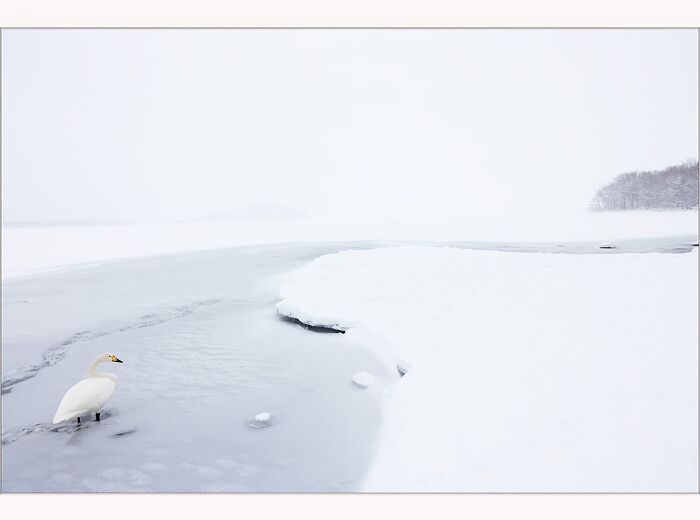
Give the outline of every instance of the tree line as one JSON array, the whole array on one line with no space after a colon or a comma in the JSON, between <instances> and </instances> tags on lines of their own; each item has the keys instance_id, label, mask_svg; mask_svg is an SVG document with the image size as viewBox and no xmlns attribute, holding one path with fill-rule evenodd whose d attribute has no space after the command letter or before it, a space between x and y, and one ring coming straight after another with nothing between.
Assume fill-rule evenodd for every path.
<instances>
[{"instance_id":1,"label":"tree line","mask_svg":"<svg viewBox=\"0 0 700 520\"><path fill-rule=\"evenodd\" d=\"M698 160L689 160L681 164L669 167L663 170L657 171L627 172L619 175L610 183L598 189L588 208L595 211L647 209L681 210L698 208Z\"/></svg>"}]
</instances>

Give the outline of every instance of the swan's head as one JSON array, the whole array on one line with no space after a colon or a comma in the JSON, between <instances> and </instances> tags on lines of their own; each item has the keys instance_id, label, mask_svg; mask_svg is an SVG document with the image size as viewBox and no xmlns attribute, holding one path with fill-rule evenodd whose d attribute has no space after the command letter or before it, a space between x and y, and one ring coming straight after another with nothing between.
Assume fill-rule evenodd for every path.
<instances>
[{"instance_id":1,"label":"swan's head","mask_svg":"<svg viewBox=\"0 0 700 520\"><path fill-rule=\"evenodd\" d=\"M123 361L118 358L113 354L108 353L104 352L106 353L101 354L101 361L104 362L108 362L123 363Z\"/></svg>"}]
</instances>

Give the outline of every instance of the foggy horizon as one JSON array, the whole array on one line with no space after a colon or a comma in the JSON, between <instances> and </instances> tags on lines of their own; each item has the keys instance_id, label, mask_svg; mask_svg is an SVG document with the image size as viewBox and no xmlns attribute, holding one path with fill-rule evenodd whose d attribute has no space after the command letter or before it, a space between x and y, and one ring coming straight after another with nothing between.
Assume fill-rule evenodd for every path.
<instances>
[{"instance_id":1,"label":"foggy horizon","mask_svg":"<svg viewBox=\"0 0 700 520\"><path fill-rule=\"evenodd\" d=\"M697 31L686 30L16 30L2 32L3 120L3 221L116 220L129 222L187 220L252 206L282 206L317 218L408 219L456 218L485 214L584 211L597 190L625 171L662 169L697 157Z\"/></svg>"}]
</instances>

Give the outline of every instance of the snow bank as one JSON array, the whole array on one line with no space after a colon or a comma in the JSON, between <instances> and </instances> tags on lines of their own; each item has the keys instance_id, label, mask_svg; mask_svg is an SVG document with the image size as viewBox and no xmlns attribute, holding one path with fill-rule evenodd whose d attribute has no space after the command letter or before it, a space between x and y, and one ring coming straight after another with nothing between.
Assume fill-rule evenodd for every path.
<instances>
[{"instance_id":1,"label":"snow bank","mask_svg":"<svg viewBox=\"0 0 700 520\"><path fill-rule=\"evenodd\" d=\"M389 363L410 366L405 376L388 391L382 436L376 459L363 485L366 491L696 491L698 486L697 337L698 294L697 253L583 255L474 251L443 247L399 247L343 252L321 257L287 276L281 290L280 312L317 325L349 328L347 335L356 332Z\"/></svg>"}]
</instances>

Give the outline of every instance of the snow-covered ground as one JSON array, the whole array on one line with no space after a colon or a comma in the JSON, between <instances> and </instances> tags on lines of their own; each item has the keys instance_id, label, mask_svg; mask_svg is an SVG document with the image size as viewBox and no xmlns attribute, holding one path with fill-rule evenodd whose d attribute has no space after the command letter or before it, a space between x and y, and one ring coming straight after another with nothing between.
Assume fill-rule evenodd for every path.
<instances>
[{"instance_id":1,"label":"snow-covered ground","mask_svg":"<svg viewBox=\"0 0 700 520\"><path fill-rule=\"evenodd\" d=\"M649 491L697 492L698 483L698 248L685 253L559 254L464 250L455 248L407 246L341 252L324 256L285 276L278 312L311 324L349 330L344 336L374 349L389 371L399 365L408 372L399 382L387 388L381 438L374 461L361 489L368 491L600 491L604 492Z\"/></svg>"},{"instance_id":2,"label":"snow-covered ground","mask_svg":"<svg viewBox=\"0 0 700 520\"><path fill-rule=\"evenodd\" d=\"M337 221L325 219L300 219L235 222L202 222L97 226L43 227L4 227L2 231L2 280L58 269L77 264L96 263L118 259L274 243L380 240L523 242L589 241L614 241L627 238L649 238L690 235L697 236L697 211L674 212L629 212L565 214L511 217L482 215L451 221L379 222L363 221L361 211L353 221Z\"/></svg>"}]
</instances>

